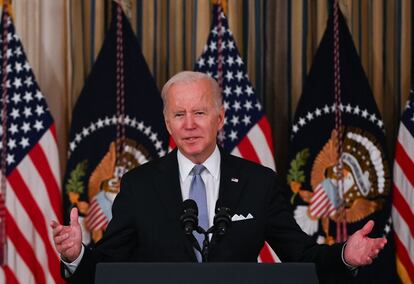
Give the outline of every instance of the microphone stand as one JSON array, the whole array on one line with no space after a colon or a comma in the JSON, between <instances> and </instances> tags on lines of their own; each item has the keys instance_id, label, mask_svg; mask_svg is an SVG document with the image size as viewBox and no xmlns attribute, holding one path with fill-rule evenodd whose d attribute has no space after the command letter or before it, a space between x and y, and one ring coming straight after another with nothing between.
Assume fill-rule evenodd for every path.
<instances>
[{"instance_id":1,"label":"microphone stand","mask_svg":"<svg viewBox=\"0 0 414 284\"><path fill-rule=\"evenodd\" d=\"M196 240L197 246L194 247L200 252L200 253L202 257L202 262L208 262L209 247L210 243L208 235L214 231L215 227L214 226L210 227L206 232L202 227L198 226L197 227L196 229L195 229L197 233L202 234L204 235L203 246L201 249L200 247L197 241Z\"/></svg>"},{"instance_id":2,"label":"microphone stand","mask_svg":"<svg viewBox=\"0 0 414 284\"><path fill-rule=\"evenodd\" d=\"M194 248L201 254L202 258L202 262L208 262L208 257L209 253L210 245L213 244L226 233L227 229L231 223L230 209L226 207L220 207L216 208L216 214L214 218L213 226L206 231L202 227L198 226L197 211L197 207L196 203L192 200L186 200L185 203L184 214L180 217L185 233L191 242ZM202 248L193 234L193 230L194 231L205 236L203 241ZM209 234L212 234L212 238L210 243Z\"/></svg>"}]
</instances>

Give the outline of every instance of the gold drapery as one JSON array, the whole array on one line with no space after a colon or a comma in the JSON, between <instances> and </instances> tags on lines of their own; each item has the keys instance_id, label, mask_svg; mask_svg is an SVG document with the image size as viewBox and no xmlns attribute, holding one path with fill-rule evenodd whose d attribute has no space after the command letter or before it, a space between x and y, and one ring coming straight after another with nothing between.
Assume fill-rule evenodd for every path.
<instances>
[{"instance_id":1,"label":"gold drapery","mask_svg":"<svg viewBox=\"0 0 414 284\"><path fill-rule=\"evenodd\" d=\"M239 50L248 67L248 73L259 98L263 103L273 130L276 161L280 173L285 173L289 131L289 126L320 39L325 29L331 0L308 0L300 1L280 0L276 1L254 0L227 0L227 16ZM46 97L57 125L62 167L64 167L71 111L102 44L111 17L111 0L13 0L15 24L41 89ZM411 0L341 0L340 4L349 26L379 108L385 122L390 153L393 149L401 111L409 94L411 61ZM140 41L143 53L159 88L172 75L181 70L192 69L206 42L211 23L211 0L118 0L123 6Z\"/></svg>"}]
</instances>

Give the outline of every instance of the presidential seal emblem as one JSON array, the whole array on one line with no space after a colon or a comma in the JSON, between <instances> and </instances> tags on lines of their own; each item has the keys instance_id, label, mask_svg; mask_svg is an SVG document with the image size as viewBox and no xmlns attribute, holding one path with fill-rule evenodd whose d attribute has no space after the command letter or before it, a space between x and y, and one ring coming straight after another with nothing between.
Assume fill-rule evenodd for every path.
<instances>
[{"instance_id":1,"label":"presidential seal emblem","mask_svg":"<svg viewBox=\"0 0 414 284\"><path fill-rule=\"evenodd\" d=\"M380 144L375 137L368 132L358 128L347 127L345 131L342 156L343 165L342 174L343 178L342 195L339 191L339 176L337 164L339 159L337 152L337 139L336 130L332 131L330 138L316 156L311 166L310 182L311 190L305 188L305 176L301 167L308 163L309 151L305 149L298 153L292 162L288 178L294 199L298 195L307 206L302 205L297 207L295 211L295 218L304 231L310 235L314 235L318 230L319 223L322 227L324 234L318 241L330 244L335 242L329 231L329 220L338 221L338 209L342 205L345 211L345 222L350 223L357 222L382 209L385 201L385 197L389 195L390 181L390 171Z\"/></svg>"},{"instance_id":2,"label":"presidential seal emblem","mask_svg":"<svg viewBox=\"0 0 414 284\"><path fill-rule=\"evenodd\" d=\"M130 139L125 139L123 149L120 156L117 160L116 153L116 143L112 142L109 147L108 151L97 166L91 173L88 183L88 194L89 202L79 200L79 195L84 192L79 192L82 187L75 187L78 193L67 189L67 193L72 204L77 207L82 215L81 221L83 236L84 240L90 240L90 237L96 243L101 237L112 217L111 209L114 200L120 189L120 182L122 175L131 169L147 162L150 158L149 152L141 145ZM86 168L87 162L86 159L76 167L71 174L71 176L78 179L82 177L81 172ZM72 180L73 184L76 181Z\"/></svg>"}]
</instances>

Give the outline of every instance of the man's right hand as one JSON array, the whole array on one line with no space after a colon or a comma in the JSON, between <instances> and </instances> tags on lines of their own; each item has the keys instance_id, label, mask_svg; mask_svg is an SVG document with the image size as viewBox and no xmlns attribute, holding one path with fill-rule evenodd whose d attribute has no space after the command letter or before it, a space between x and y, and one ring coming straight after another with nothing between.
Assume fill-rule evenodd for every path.
<instances>
[{"instance_id":1,"label":"man's right hand","mask_svg":"<svg viewBox=\"0 0 414 284\"><path fill-rule=\"evenodd\" d=\"M82 236L81 227L78 221L78 212L77 208L72 208L70 215L70 225L66 226L62 225L55 221L52 221L50 225L53 231L53 237L55 246L58 252L61 256L64 261L70 263L77 259L81 253L82 241Z\"/></svg>"}]
</instances>

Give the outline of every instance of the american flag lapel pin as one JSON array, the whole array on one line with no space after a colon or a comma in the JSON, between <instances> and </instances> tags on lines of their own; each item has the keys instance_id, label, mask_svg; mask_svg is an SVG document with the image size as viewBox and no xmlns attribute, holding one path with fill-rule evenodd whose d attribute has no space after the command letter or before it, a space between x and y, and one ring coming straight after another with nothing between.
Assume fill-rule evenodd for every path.
<instances>
[{"instance_id":1,"label":"american flag lapel pin","mask_svg":"<svg viewBox=\"0 0 414 284\"><path fill-rule=\"evenodd\" d=\"M238 183L239 179L238 181L238 178L231 178L231 181L237 183Z\"/></svg>"}]
</instances>

